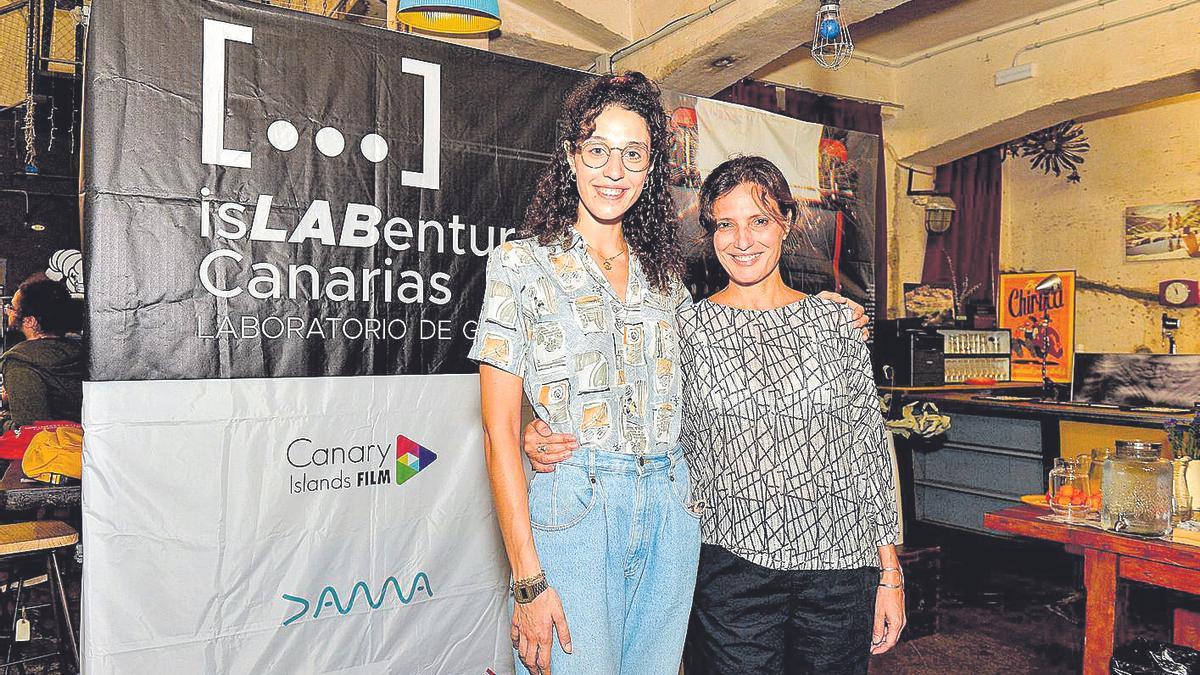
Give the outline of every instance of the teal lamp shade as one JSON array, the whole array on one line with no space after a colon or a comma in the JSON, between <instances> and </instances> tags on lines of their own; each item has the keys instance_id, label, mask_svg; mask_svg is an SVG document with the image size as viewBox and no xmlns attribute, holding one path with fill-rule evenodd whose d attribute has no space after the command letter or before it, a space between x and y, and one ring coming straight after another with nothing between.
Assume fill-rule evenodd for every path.
<instances>
[{"instance_id":1,"label":"teal lamp shade","mask_svg":"<svg viewBox=\"0 0 1200 675\"><path fill-rule=\"evenodd\" d=\"M499 13L498 0L400 0L396 18L402 23L416 29L433 32L451 34L474 34L487 32L498 28L501 24Z\"/></svg>"}]
</instances>

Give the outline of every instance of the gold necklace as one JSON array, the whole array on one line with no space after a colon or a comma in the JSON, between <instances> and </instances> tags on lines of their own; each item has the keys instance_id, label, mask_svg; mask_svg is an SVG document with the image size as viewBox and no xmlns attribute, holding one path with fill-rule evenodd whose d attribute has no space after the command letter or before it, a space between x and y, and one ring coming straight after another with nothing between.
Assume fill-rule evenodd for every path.
<instances>
[{"instance_id":1,"label":"gold necklace","mask_svg":"<svg viewBox=\"0 0 1200 675\"><path fill-rule=\"evenodd\" d=\"M619 257L627 252L627 248L609 257L605 257L597 251L597 255L602 258L601 264L604 269L610 271L612 270L612 261Z\"/></svg>"}]
</instances>

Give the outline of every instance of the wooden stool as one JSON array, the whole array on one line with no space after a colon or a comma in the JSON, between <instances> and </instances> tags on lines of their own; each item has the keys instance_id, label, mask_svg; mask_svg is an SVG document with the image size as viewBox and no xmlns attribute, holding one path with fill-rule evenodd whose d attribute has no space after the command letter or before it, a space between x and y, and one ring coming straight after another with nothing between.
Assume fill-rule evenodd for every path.
<instances>
[{"instance_id":1,"label":"wooden stool","mask_svg":"<svg viewBox=\"0 0 1200 675\"><path fill-rule=\"evenodd\" d=\"M10 625L11 633L5 661L0 666L0 673L7 675L9 667L55 656L65 659L68 654L78 670L80 663L76 633L72 624L65 589L56 554L59 550L78 544L79 536L75 529L62 521L29 521L0 526L0 565L9 566L16 576L13 615ZM21 572L22 563L33 561L40 557L45 565L50 598L49 604L53 612L57 629L56 643L57 651L12 661L18 619L24 611L30 608L24 595L26 575ZM13 583L11 578L5 590L12 591Z\"/></svg>"}]
</instances>

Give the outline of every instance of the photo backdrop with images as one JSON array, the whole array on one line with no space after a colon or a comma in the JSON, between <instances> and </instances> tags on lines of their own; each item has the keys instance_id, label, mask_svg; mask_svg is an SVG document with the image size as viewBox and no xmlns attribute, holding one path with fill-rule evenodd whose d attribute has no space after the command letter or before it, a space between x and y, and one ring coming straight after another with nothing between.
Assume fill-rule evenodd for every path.
<instances>
[{"instance_id":1,"label":"photo backdrop with images","mask_svg":"<svg viewBox=\"0 0 1200 675\"><path fill-rule=\"evenodd\" d=\"M588 74L237 0L95 0L89 32L85 115L84 215L90 378L85 387L83 651L87 673L177 672L510 673L508 567L494 519L483 456L476 366L465 358L482 296L486 254L515 233L554 144L554 125L564 93ZM863 301L870 301L873 227L857 204L873 204L874 139L670 92L665 96L678 133L672 168L686 235L696 239L695 194L704 170L724 152L757 152L778 158L813 211L806 232L812 243L786 256L786 274L805 291L835 287ZM693 289L712 290L711 269L697 256Z\"/></svg>"},{"instance_id":2,"label":"photo backdrop with images","mask_svg":"<svg viewBox=\"0 0 1200 675\"><path fill-rule=\"evenodd\" d=\"M682 221L682 233L688 260L687 284L695 297L707 297L728 282L698 221L699 189L704 177L721 162L739 155L761 155L781 169L800 208L798 227L786 241L780 269L788 285L810 294L833 289L866 306L870 314L876 299L874 268L875 175L879 136L805 122L730 103L664 92L664 103L675 125L676 142L672 157L672 188Z\"/></svg>"}]
</instances>

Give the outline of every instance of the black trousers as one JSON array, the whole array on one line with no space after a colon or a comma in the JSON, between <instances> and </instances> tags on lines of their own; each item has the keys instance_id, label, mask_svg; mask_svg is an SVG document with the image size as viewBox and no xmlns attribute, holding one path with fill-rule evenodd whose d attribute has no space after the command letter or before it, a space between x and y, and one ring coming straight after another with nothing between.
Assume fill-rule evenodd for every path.
<instances>
[{"instance_id":1,"label":"black trousers","mask_svg":"<svg viewBox=\"0 0 1200 675\"><path fill-rule=\"evenodd\" d=\"M697 582L685 651L685 675L800 674L867 674L879 571L877 567L824 571L777 571L754 564L718 546L702 545Z\"/></svg>"}]
</instances>

